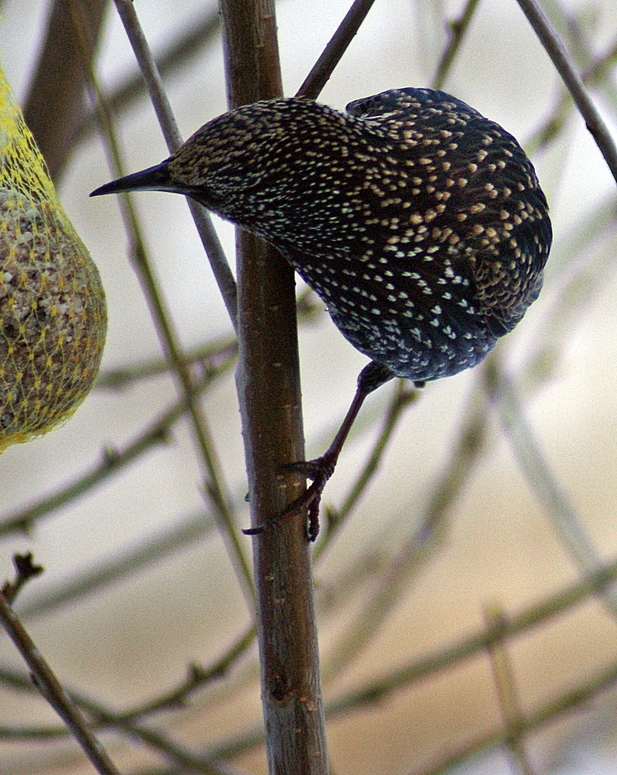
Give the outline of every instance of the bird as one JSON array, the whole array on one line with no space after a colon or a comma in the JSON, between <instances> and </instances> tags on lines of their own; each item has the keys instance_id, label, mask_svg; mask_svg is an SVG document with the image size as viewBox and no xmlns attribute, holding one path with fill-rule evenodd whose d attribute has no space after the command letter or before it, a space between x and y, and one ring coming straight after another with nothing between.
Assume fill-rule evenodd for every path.
<instances>
[{"instance_id":1,"label":"bird","mask_svg":"<svg viewBox=\"0 0 617 775\"><path fill-rule=\"evenodd\" d=\"M270 242L324 302L333 321L345 338L370 360L358 377L355 396L340 429L326 453L315 460L290 464L314 482L285 515L309 507L309 537L316 538L320 495L336 464L345 439L367 395L395 376L411 380L418 386L479 365L501 337L514 328L539 294L553 238L548 205L533 165L515 138L499 125L451 94L426 88L409 87L390 90L348 103L344 112L305 97L277 98L241 106L206 123L164 162L101 186L91 196L137 190L153 190L185 194L215 213ZM269 521L245 533L262 533Z\"/></svg>"}]
</instances>

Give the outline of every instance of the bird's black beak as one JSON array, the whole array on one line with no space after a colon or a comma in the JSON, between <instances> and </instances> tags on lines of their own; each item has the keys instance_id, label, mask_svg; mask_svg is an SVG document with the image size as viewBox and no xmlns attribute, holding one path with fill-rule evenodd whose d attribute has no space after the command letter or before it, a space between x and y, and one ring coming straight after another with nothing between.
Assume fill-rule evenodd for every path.
<instances>
[{"instance_id":1,"label":"bird's black beak","mask_svg":"<svg viewBox=\"0 0 617 775\"><path fill-rule=\"evenodd\" d=\"M90 197L115 193L120 193L138 190L141 191L160 191L176 193L188 193L170 180L168 169L168 162L167 160L159 164L108 183L91 192Z\"/></svg>"}]
</instances>

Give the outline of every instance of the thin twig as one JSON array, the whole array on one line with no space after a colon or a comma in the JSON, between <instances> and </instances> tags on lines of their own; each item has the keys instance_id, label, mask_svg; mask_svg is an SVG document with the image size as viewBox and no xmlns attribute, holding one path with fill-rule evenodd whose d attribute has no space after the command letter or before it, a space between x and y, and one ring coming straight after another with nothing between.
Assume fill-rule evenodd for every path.
<instances>
[{"instance_id":1,"label":"thin twig","mask_svg":"<svg viewBox=\"0 0 617 775\"><path fill-rule=\"evenodd\" d=\"M129 443L122 449L107 447L99 462L93 464L90 469L51 495L47 495L26 507L9 514L0 521L0 536L18 532L28 532L36 521L51 514L59 508L91 491L97 485L126 466L157 445L167 443L171 426L180 419L186 410L186 400L181 398L175 401ZM194 388L197 395L212 382L208 377Z\"/></svg>"},{"instance_id":2,"label":"thin twig","mask_svg":"<svg viewBox=\"0 0 617 775\"><path fill-rule=\"evenodd\" d=\"M65 723L88 758L100 775L120 775L115 767L98 741L88 728L86 722L72 700L65 691L6 600L4 594L0 593L0 618L6 631L28 666L39 690Z\"/></svg>"},{"instance_id":3,"label":"thin twig","mask_svg":"<svg viewBox=\"0 0 617 775\"><path fill-rule=\"evenodd\" d=\"M222 679L253 645L256 639L256 629L254 625L250 625L232 644L223 655L208 666L192 665L185 680L169 691L140 704L132 709L127 710L117 716L118 720L134 720L141 719L171 708L183 706L191 695L216 680Z\"/></svg>"},{"instance_id":4,"label":"thin twig","mask_svg":"<svg viewBox=\"0 0 617 775\"><path fill-rule=\"evenodd\" d=\"M512 765L513 775L535 775L524 744L524 734L522 730L524 721L510 657L505 641L499 640L489 646L488 651L494 680L504 723L507 734L507 743ZM506 620L503 612L497 606L490 606L485 613L485 620L488 628L501 626Z\"/></svg>"},{"instance_id":5,"label":"thin twig","mask_svg":"<svg viewBox=\"0 0 617 775\"><path fill-rule=\"evenodd\" d=\"M297 92L295 96L316 99L349 46L375 1L376 0L354 0L353 4Z\"/></svg>"},{"instance_id":6,"label":"thin twig","mask_svg":"<svg viewBox=\"0 0 617 775\"><path fill-rule=\"evenodd\" d=\"M211 515L200 511L187 518L176 521L172 528L159 534L140 541L136 547L115 553L113 558L90 564L84 572L75 574L25 605L21 605L19 611L23 621L74 604L86 596L112 585L117 585L128 578L196 542L203 539L215 529L215 522Z\"/></svg>"},{"instance_id":7,"label":"thin twig","mask_svg":"<svg viewBox=\"0 0 617 775\"><path fill-rule=\"evenodd\" d=\"M165 734L144 726L138 725L130 721L121 721L116 716L97 704L82 698L82 704L87 707L93 717L130 735L144 744L162 754L177 767L181 767L192 773L200 773L204 775L240 775L237 770L211 757L192 752L185 746L179 744L172 740Z\"/></svg>"},{"instance_id":8,"label":"thin twig","mask_svg":"<svg viewBox=\"0 0 617 775\"><path fill-rule=\"evenodd\" d=\"M442 88L454 61L459 51L479 3L479 0L468 0L458 19L452 21L449 25L449 36L448 40L437 67L432 84L433 88L438 90Z\"/></svg>"},{"instance_id":9,"label":"thin twig","mask_svg":"<svg viewBox=\"0 0 617 775\"><path fill-rule=\"evenodd\" d=\"M223 483L223 475L207 421L203 409L194 396L193 380L184 355L160 286L152 268L138 219L129 194L118 198L125 226L131 245L130 256L139 279L162 347L173 368L178 387L185 396L194 441L204 468L204 491L208 497L221 534L224 540L243 594L250 609L254 611L254 591L250 568ZM98 85L94 72L90 69L88 73L93 99L100 112L100 121L111 164L118 174L122 174L122 160L109 108ZM141 31L131 2L129 11L124 0L116 0L117 4L133 21L131 35L136 27ZM173 120L168 129L171 137L174 124ZM152 69L156 67L150 55ZM144 47L140 44L140 53Z\"/></svg>"},{"instance_id":10,"label":"thin twig","mask_svg":"<svg viewBox=\"0 0 617 775\"><path fill-rule=\"evenodd\" d=\"M368 706L381 704L394 694L408 690L413 684L436 676L442 671L456 668L459 664L492 647L495 643L508 641L541 625L544 627L552 621L584 603L593 595L613 584L617 579L617 559L583 580L567 587L501 622L496 626L489 627L388 672L329 702L326 708L327 718L333 719L345 714L362 711ZM601 690L611 684L617 675L617 665L572 692L559 697L537 712L526 717L523 731L530 732L536 725L549 722L553 714L559 714L576 705L576 696L581 703L586 696ZM263 728L255 727L231 737L208 749L206 755L215 760L225 760L246 752L263 742ZM507 743L505 733L499 732L488 736L491 747ZM471 755L475 751L471 745L466 755ZM483 738L482 747L487 744ZM164 770L165 775L172 771Z\"/></svg>"},{"instance_id":11,"label":"thin twig","mask_svg":"<svg viewBox=\"0 0 617 775\"><path fill-rule=\"evenodd\" d=\"M132 0L115 0L116 8L125 28L126 33L146 82L149 94L170 153L174 153L182 145L182 139L168 99L155 61L139 21ZM235 281L208 212L200 205L189 199L188 204L207 255L233 327L237 331L237 295Z\"/></svg>"},{"instance_id":12,"label":"thin twig","mask_svg":"<svg viewBox=\"0 0 617 775\"><path fill-rule=\"evenodd\" d=\"M94 388L115 391L124 390L129 387L133 387L139 381L170 373L170 363L162 357L155 357L142 360L135 360L129 365L105 370L99 373L96 383ZM197 367L197 373L201 372L204 376L220 374L234 364L237 356L237 338L224 337L221 339L198 346L186 352L185 362L188 366Z\"/></svg>"},{"instance_id":13,"label":"thin twig","mask_svg":"<svg viewBox=\"0 0 617 775\"><path fill-rule=\"evenodd\" d=\"M616 182L617 182L617 147L607 127L588 93L580 76L572 64L568 55L563 45L535 0L517 0L520 6L570 92L587 126L603 156Z\"/></svg>"},{"instance_id":14,"label":"thin twig","mask_svg":"<svg viewBox=\"0 0 617 775\"><path fill-rule=\"evenodd\" d=\"M102 704L84 696L75 691L69 691L71 700L75 707L88 714L93 720L89 727L99 730L113 730L135 739L161 754L168 760L190 772L196 772L205 775L238 775L237 770L222 762L219 757L213 757L207 754L192 753L188 748L177 743L165 735L137 723L133 718L137 713L123 715L112 712ZM2 727L0 731L0 735L5 734L9 737L12 731L21 739L46 739L51 740L68 736L68 730L58 727L42 727L34 728ZM5 684L21 691L31 692L35 690L31 680L24 676L18 675L4 667L0 672L0 677ZM237 658L238 652L234 650L233 658Z\"/></svg>"},{"instance_id":15,"label":"thin twig","mask_svg":"<svg viewBox=\"0 0 617 775\"><path fill-rule=\"evenodd\" d=\"M366 710L367 706L382 704L395 694L409 689L412 685L429 677L435 677L442 671L456 668L459 664L488 649L495 643L507 641L540 625L545 626L552 620L578 606L592 595L614 583L617 578L617 559L582 581L567 587L543 600L528 607L496 626L483 629L476 633L385 673L359 687L341 695L327 704L326 713L328 719L335 719L344 714ZM216 759L226 759L250 750L263 740L263 732L256 728L238 734L208 750L208 755ZM569 707L573 697L598 690L615 680L613 675L617 675L617 666L609 669L608 674L592 680L570 694L564 695L546 707L558 714L564 706ZM530 731L536 723L549 720L548 710L544 715L539 712L526 717L524 731ZM506 743L505 735L501 732L490 737L492 746Z\"/></svg>"},{"instance_id":16,"label":"thin twig","mask_svg":"<svg viewBox=\"0 0 617 775\"><path fill-rule=\"evenodd\" d=\"M613 664L590 678L585 684L571 691L560 694L527 715L521 723L521 733L536 732L548 724L552 724L566 714L578 710L599 694L611 688L617 681L617 665ZM408 775L444 775L473 757L475 758L508 744L508 731L499 731L482 735L465 743L453 751L449 751L444 755L423 767L413 769Z\"/></svg>"},{"instance_id":17,"label":"thin twig","mask_svg":"<svg viewBox=\"0 0 617 775\"><path fill-rule=\"evenodd\" d=\"M0 728L0 739L10 742L36 741L41 742L48 742L57 739L66 737L68 733L65 727L39 727L35 728L24 726L16 726L2 725Z\"/></svg>"},{"instance_id":18,"label":"thin twig","mask_svg":"<svg viewBox=\"0 0 617 775\"><path fill-rule=\"evenodd\" d=\"M545 509L558 536L584 575L591 573L601 566L602 559L585 527L566 494L560 486L538 446L520 405L513 385L505 375L495 370L488 370L486 373L488 394L498 411L502 425L511 444L519 466L524 473L532 489ZM617 618L617 590L607 589L601 594L606 610L613 618Z\"/></svg>"},{"instance_id":19,"label":"thin twig","mask_svg":"<svg viewBox=\"0 0 617 775\"><path fill-rule=\"evenodd\" d=\"M82 697L78 692L70 691L71 695L76 705L86 712L105 716L92 725L93 728L108 730L116 728L122 733L127 722L135 722L143 720L161 712L184 707L193 695L227 675L234 666L244 657L255 641L256 628L252 624L242 632L224 652L221 656L206 666L191 664L188 669L186 677L173 688L133 707L112 713L99 704L93 705L92 700ZM0 665L0 684L14 691L30 694L37 691L29 676L10 667ZM34 738L53 738L69 735L65 727L14 727L22 737L30 736ZM11 735L6 726L0 734Z\"/></svg>"},{"instance_id":20,"label":"thin twig","mask_svg":"<svg viewBox=\"0 0 617 775\"><path fill-rule=\"evenodd\" d=\"M217 8L207 8L199 16L191 19L187 27L176 36L167 46L163 43L163 49L155 58L158 70L163 77L170 77L188 64L188 60L217 39L221 27ZM111 109L115 115L125 114L141 98L147 93L143 73L137 67L111 88L108 98ZM78 143L88 138L96 129L98 124L96 110L90 110L81 124L77 125L69 147L74 150Z\"/></svg>"},{"instance_id":21,"label":"thin twig","mask_svg":"<svg viewBox=\"0 0 617 775\"><path fill-rule=\"evenodd\" d=\"M526 141L524 145L528 153L532 154L538 149L546 145L551 141L557 138L563 129L565 122L571 111L573 104L569 91L565 90L563 95L544 122ZM582 72L581 77L583 82L587 87L598 86L610 87L610 80L606 77L617 59L617 39L612 44L603 55L599 56L593 63Z\"/></svg>"},{"instance_id":22,"label":"thin twig","mask_svg":"<svg viewBox=\"0 0 617 775\"><path fill-rule=\"evenodd\" d=\"M524 609L496 627L485 629L436 650L427 656L416 659L387 672L360 687L338 697L326 706L328 717L334 717L352 710L358 710L365 705L384 701L392 694L407 688L414 683L455 667L463 661L489 648L496 642L511 639L541 625L545 627L554 619L587 600L593 595L609 587L617 578L617 560L591 574L586 578Z\"/></svg>"},{"instance_id":23,"label":"thin twig","mask_svg":"<svg viewBox=\"0 0 617 775\"><path fill-rule=\"evenodd\" d=\"M324 674L328 681L349 665L351 659L356 657L373 637L402 594L408 590L411 576L417 574L442 543L445 537L446 518L464 484L468 479L484 447L484 431L486 423L483 397L477 387L469 401L466 418L446 469L438 479L438 483L418 527L397 551L383 572L374 588L367 592L361 608L347 629L339 638L328 659Z\"/></svg>"},{"instance_id":24,"label":"thin twig","mask_svg":"<svg viewBox=\"0 0 617 775\"><path fill-rule=\"evenodd\" d=\"M525 717L521 731L527 734L531 733L556 720L567 713L577 709L600 693L610 688L617 680L617 663L593 676L582 685L569 692L562 693ZM410 771L409 775L440 775L449 771L456 765L494 749L507 745L507 732L500 730L482 736L468 742L425 767ZM223 759L241 754L252 749L262 741L264 734L257 729L253 729L210 750L210 755ZM329 705L327 715L329 719L337 716L342 712L366 710L367 705L383 702L385 698L380 692L372 696L369 689L363 696L342 711L336 703ZM157 775L175 775L174 770L157 771ZM392 687L392 691L404 689L405 685Z\"/></svg>"}]
</instances>

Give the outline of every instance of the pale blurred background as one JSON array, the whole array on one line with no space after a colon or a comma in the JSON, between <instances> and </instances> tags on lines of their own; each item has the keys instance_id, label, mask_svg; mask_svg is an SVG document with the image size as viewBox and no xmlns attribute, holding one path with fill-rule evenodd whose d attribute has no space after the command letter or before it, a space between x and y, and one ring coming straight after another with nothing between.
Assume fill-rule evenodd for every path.
<instances>
[{"instance_id":1,"label":"pale blurred background","mask_svg":"<svg viewBox=\"0 0 617 775\"><path fill-rule=\"evenodd\" d=\"M155 444L116 473L33 522L29 534L5 530L2 524L99 466L106 448L123 451L178 398L172 379L164 373L130 383L122 390L96 389L65 427L28 445L10 447L0 458L0 579L12 577L12 554L31 551L46 572L27 586L16 605L37 644L68 688L116 713L139 706L181 684L191 663L207 667L223 655L250 624L250 614L201 492L201 474L186 422L174 423L166 444ZM326 703L484 629L496 612L509 618L565 589L584 575L530 482L500 422L497 404L486 403L482 368L430 385L406 411L370 487L340 534L315 564ZM598 556L607 562L617 557L617 308L615 183L578 114L571 112L555 138L538 150L534 139L563 96L562 84L514 0L482 0L444 87L502 125L529 148L551 207L555 239L542 295L516 331L500 344L497 362L514 384L537 445ZM333 717L328 723L330 752L335 775L440 772L450 756L504 727L494 666L505 659L521 717L527 718L578 688L584 689L617 664L617 616L595 596L510 640L492 660L485 649L419 681L405 683L379 701ZM76 146L59 183L60 198L101 271L109 306L109 332L101 373L161 360L161 349L129 257L116 198L88 199L88 192L112 177L96 132ZM430 86L447 38L446 21L458 18L464 3L434 0L379 0L319 99L335 106L396 86ZM185 203L179 196L142 194L134 198L156 272L184 347L189 349L231 336L231 328ZM449 771L490 775L512 772L570 775L617 773L617 696L609 679L602 691L524 737L518 755L499 745L479 750ZM180 750L210 754L259 727L261 711L254 645L223 679L192 694L184 710L172 709L139 722L159 731ZM0 636L0 775L92 772L74 743L52 735L61 722L33 692L9 686L6 676L26 670L6 636ZM300 329L305 429L309 455L323 452L350 400L363 359L338 333L318 301L316 311ZM285 94L294 94L348 8L349 0L281 0L277 6ZM220 40L217 34L164 81L184 138L227 107ZM0 58L19 100L24 100L37 61L51 2L7 0L0 5ZM581 72L595 63L617 42L617 4L612 0L543 2ZM246 481L232 364L205 395L204 408L241 526L247 526ZM481 431L479 452L416 562L397 555L418 529L450 469L464 425L472 414ZM324 502L338 508L371 450L396 386L389 384L372 397L325 493ZM155 54L163 50L215 8L208 0L139 0L135 5ZM150 103L143 95L117 121L128 173L159 162L168 155ZM91 592L54 605L51 596L71 582L164 535L176 535L177 548L147 565L137 566ZM108 93L137 67L112 3L108 6L96 73ZM104 733L103 742L123 773L187 772L172 758L120 733ZM610 128L617 124L617 68L614 56L594 96ZM265 773L264 749L253 745L230 760L238 773ZM217 221L217 226L233 267L233 228ZM350 641L352 654L340 657L341 643ZM385 615L369 630L376 609ZM399 558L398 576L389 564Z\"/></svg>"}]
</instances>

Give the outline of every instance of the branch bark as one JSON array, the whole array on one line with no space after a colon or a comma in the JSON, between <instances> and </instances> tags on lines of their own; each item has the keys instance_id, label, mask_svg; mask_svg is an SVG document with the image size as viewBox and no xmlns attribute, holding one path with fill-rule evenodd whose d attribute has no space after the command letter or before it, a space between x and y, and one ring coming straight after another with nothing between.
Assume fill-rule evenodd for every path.
<instances>
[{"instance_id":1,"label":"branch bark","mask_svg":"<svg viewBox=\"0 0 617 775\"><path fill-rule=\"evenodd\" d=\"M242 419L253 526L282 511L305 487L305 479L282 470L282 464L304 459L293 270L272 247L252 235L238 231L237 251L239 362L237 384ZM323 775L328 770L310 556L304 519L292 519L254 538L254 560L258 605L258 632L261 666L261 683L270 775L297 773ZM273 0L221 0L229 104L233 107L282 94Z\"/></svg>"}]
</instances>

